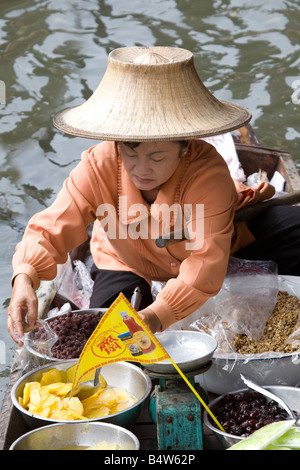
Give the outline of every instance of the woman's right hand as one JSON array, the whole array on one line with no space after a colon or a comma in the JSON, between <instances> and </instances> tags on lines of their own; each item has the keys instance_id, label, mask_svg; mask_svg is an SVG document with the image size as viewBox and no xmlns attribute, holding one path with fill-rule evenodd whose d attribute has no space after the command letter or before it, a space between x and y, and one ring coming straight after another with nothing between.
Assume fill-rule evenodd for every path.
<instances>
[{"instance_id":1,"label":"woman's right hand","mask_svg":"<svg viewBox=\"0 0 300 470\"><path fill-rule=\"evenodd\" d=\"M155 313L149 308L148 307L144 309L139 311L138 314L147 325L153 333L155 333L159 331L161 331L161 324L159 319Z\"/></svg>"},{"instance_id":2,"label":"woman's right hand","mask_svg":"<svg viewBox=\"0 0 300 470\"><path fill-rule=\"evenodd\" d=\"M34 326L36 322L38 314L38 303L36 294L33 288L31 278L25 274L18 274L14 280L12 294L9 307L7 312L8 316L7 323L7 328L13 340L21 346L23 345L23 336L26 331Z\"/></svg>"}]
</instances>

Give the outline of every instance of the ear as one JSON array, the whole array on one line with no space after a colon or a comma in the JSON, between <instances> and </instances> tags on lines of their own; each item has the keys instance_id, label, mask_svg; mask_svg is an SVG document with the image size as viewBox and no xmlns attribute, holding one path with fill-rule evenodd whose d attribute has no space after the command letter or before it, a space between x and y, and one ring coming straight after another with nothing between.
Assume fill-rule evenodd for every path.
<instances>
[{"instance_id":1,"label":"ear","mask_svg":"<svg viewBox=\"0 0 300 470\"><path fill-rule=\"evenodd\" d=\"M185 141L185 145L182 147L182 151L181 156L182 157L186 156L189 150L190 145L190 141Z\"/></svg>"}]
</instances>

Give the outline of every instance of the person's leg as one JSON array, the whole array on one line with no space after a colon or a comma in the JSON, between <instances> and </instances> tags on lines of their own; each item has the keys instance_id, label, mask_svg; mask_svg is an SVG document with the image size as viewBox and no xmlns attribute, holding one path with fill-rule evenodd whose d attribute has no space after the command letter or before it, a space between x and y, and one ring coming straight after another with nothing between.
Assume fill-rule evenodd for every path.
<instances>
[{"instance_id":1,"label":"person's leg","mask_svg":"<svg viewBox=\"0 0 300 470\"><path fill-rule=\"evenodd\" d=\"M122 271L100 270L93 265L91 272L92 279L94 280L93 291L90 301L90 308L108 308L116 299L121 291L126 298L130 301L136 287L140 287L142 296L141 305L140 303L139 310L141 310L150 305L153 301L151 291L151 287L144 279L133 273L128 271Z\"/></svg>"},{"instance_id":2,"label":"person's leg","mask_svg":"<svg viewBox=\"0 0 300 470\"><path fill-rule=\"evenodd\" d=\"M265 210L258 216L248 222L248 227L254 235L256 240L248 246L233 254L234 257L251 260L271 260L277 263L279 274L292 275L300 276L300 206L273 206Z\"/></svg>"}]
</instances>

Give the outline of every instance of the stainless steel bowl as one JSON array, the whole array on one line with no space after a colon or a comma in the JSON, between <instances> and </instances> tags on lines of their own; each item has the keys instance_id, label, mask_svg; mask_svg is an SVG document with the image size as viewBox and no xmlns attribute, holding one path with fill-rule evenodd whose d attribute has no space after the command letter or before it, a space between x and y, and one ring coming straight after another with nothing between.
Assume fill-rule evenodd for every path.
<instances>
[{"instance_id":1,"label":"stainless steel bowl","mask_svg":"<svg viewBox=\"0 0 300 470\"><path fill-rule=\"evenodd\" d=\"M287 386L281 386L265 386L263 387L271 392L275 395L284 400L286 403L293 411L300 412L300 388L293 387ZM205 409L204 416L204 423L213 433L218 441L225 450L243 439L242 437L229 434L223 432L212 422L212 418L208 414ZM218 404L223 398L225 394L213 400L208 406L214 415L214 411ZM248 390L247 388L243 388L229 393L232 394L242 391Z\"/></svg>"},{"instance_id":2,"label":"stainless steel bowl","mask_svg":"<svg viewBox=\"0 0 300 470\"><path fill-rule=\"evenodd\" d=\"M74 422L65 424L56 424L47 426L28 432L15 441L11 446L9 450L57 450L77 447L81 448L93 446L104 441L109 445L116 444L118 445L119 450L139 450L140 445L139 441L135 435L129 431L119 426L108 423L91 423Z\"/></svg>"},{"instance_id":3,"label":"stainless steel bowl","mask_svg":"<svg viewBox=\"0 0 300 470\"><path fill-rule=\"evenodd\" d=\"M214 352L217 347L217 341L211 336L203 332L191 331L167 331L155 335L163 347L172 359L178 366L182 372L189 372L198 369L209 362L212 357ZM161 362L150 364L145 364L144 367L154 372L161 373L174 373L176 370L169 359Z\"/></svg>"},{"instance_id":4,"label":"stainless steel bowl","mask_svg":"<svg viewBox=\"0 0 300 470\"><path fill-rule=\"evenodd\" d=\"M81 420L83 423L95 421L109 422L121 426L127 426L135 422L141 409L142 404L148 396L151 390L151 379L144 373L142 369L128 362L119 362L103 366L101 372L108 385L114 387L121 387L137 398L137 402L130 407L117 413L100 418L95 419ZM24 419L30 429L51 424L60 423L69 423L69 421L63 420L53 420L35 415L24 409L19 403L18 398L22 396L26 382L40 381L43 373L53 368L53 364L38 368L28 373L19 379L13 387L11 393L12 402L17 409L21 412ZM55 363L55 368L65 371L77 363L77 360L69 360L67 361L59 361Z\"/></svg>"},{"instance_id":5,"label":"stainless steel bowl","mask_svg":"<svg viewBox=\"0 0 300 470\"><path fill-rule=\"evenodd\" d=\"M241 378L240 373L262 386L267 386L271 383L280 385L282 384L293 387L300 383L300 369L299 364L300 356L299 352L291 354L282 354L274 353L274 356L267 352L264 358L262 354L246 355L242 357L219 356L215 354L212 359L212 364L209 370L202 374L195 377L195 381L199 383L201 387L210 392L219 395L227 393L234 389L242 388L244 384Z\"/></svg>"},{"instance_id":6,"label":"stainless steel bowl","mask_svg":"<svg viewBox=\"0 0 300 470\"><path fill-rule=\"evenodd\" d=\"M33 365L33 367L37 367L60 360L50 355L49 354L49 350L51 345L45 350L48 352L41 352L39 349L39 345L34 340L34 334L36 330L33 330L25 334L25 345L27 349L31 355L31 362ZM97 309L92 309L76 310L72 311L73 314L77 314L81 315L87 313L92 315L100 312L104 313L108 310L105 308L99 308ZM50 324L52 320L56 318L66 316L68 312L64 313L60 313L52 316L44 320L46 324Z\"/></svg>"}]
</instances>

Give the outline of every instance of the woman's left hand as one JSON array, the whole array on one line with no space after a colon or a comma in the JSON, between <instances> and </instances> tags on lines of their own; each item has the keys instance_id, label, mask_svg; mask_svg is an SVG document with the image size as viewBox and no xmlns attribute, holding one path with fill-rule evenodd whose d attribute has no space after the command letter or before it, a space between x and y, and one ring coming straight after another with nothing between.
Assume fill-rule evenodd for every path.
<instances>
[{"instance_id":1,"label":"woman's left hand","mask_svg":"<svg viewBox=\"0 0 300 470\"><path fill-rule=\"evenodd\" d=\"M153 333L157 332L161 330L161 323L159 319L155 313L150 309L146 308L138 312L139 315L142 319L147 325Z\"/></svg>"},{"instance_id":2,"label":"woman's left hand","mask_svg":"<svg viewBox=\"0 0 300 470\"><path fill-rule=\"evenodd\" d=\"M19 274L15 277L14 281L11 299L8 309L7 329L13 339L21 346L23 346L23 336L25 331L31 328L35 325L38 315L38 302L36 294L33 288L31 279L25 274Z\"/></svg>"}]
</instances>

